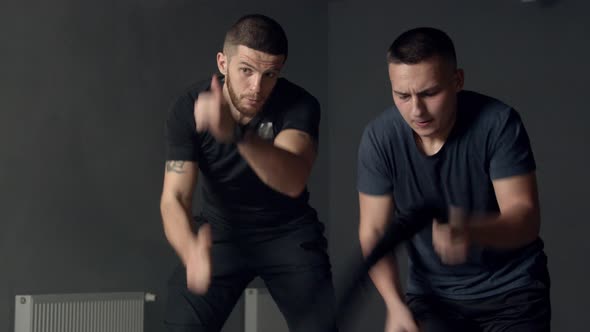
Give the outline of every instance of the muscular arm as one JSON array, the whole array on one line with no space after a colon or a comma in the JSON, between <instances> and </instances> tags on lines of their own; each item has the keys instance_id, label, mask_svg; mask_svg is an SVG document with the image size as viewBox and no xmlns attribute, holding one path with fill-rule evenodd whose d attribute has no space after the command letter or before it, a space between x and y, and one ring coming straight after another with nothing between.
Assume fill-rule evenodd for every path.
<instances>
[{"instance_id":1,"label":"muscular arm","mask_svg":"<svg viewBox=\"0 0 590 332\"><path fill-rule=\"evenodd\" d=\"M477 222L472 222L467 225L470 238L472 243L502 249L518 248L533 242L538 236L540 228L540 212L535 172L492 181L500 211L498 216L485 216Z\"/></svg>"},{"instance_id":2,"label":"muscular arm","mask_svg":"<svg viewBox=\"0 0 590 332\"><path fill-rule=\"evenodd\" d=\"M237 145L239 152L262 181L270 187L282 193L291 197L298 197L304 189L312 169L313 164L316 156L316 149L314 140L306 133L302 131L294 129L287 129L280 132L275 139L273 143L268 142L252 133L248 133L243 140Z\"/></svg>"},{"instance_id":3,"label":"muscular arm","mask_svg":"<svg viewBox=\"0 0 590 332\"><path fill-rule=\"evenodd\" d=\"M359 193L360 215L359 235L362 251L365 256L369 254L379 239L382 237L387 225L391 220L394 207L394 202L392 197L388 195L376 196ZM393 254L389 254L379 261L370 271L370 277L381 295L390 311L405 305L401 295L401 288L397 268L396 260Z\"/></svg>"},{"instance_id":4,"label":"muscular arm","mask_svg":"<svg viewBox=\"0 0 590 332\"><path fill-rule=\"evenodd\" d=\"M185 265L189 251L188 247L195 237L190 227L190 221L192 210L192 196L196 184L198 172L196 163L187 161L167 161L164 179L163 190L161 198L160 207L166 237Z\"/></svg>"}]
</instances>

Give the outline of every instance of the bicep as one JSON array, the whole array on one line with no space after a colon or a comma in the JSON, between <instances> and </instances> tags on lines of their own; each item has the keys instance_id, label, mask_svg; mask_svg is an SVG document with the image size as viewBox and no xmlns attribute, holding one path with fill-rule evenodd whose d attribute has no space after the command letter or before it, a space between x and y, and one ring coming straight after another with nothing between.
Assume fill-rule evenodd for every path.
<instances>
[{"instance_id":1,"label":"bicep","mask_svg":"<svg viewBox=\"0 0 590 332\"><path fill-rule=\"evenodd\" d=\"M393 198L391 195L370 195L360 192L359 193L360 219L359 228L359 238L362 250L366 256L383 236L386 228L391 218L392 212L394 207Z\"/></svg>"},{"instance_id":2,"label":"bicep","mask_svg":"<svg viewBox=\"0 0 590 332\"><path fill-rule=\"evenodd\" d=\"M501 213L505 212L515 207L524 207L538 210L539 207L537 185L535 172L529 172L531 173L493 180L492 182L499 208Z\"/></svg>"},{"instance_id":3,"label":"bicep","mask_svg":"<svg viewBox=\"0 0 590 332\"><path fill-rule=\"evenodd\" d=\"M316 144L314 139L307 133L303 131L295 129L286 129L279 132L274 141L274 145L277 147L303 158L310 167L313 165L316 157Z\"/></svg>"},{"instance_id":4,"label":"bicep","mask_svg":"<svg viewBox=\"0 0 590 332\"><path fill-rule=\"evenodd\" d=\"M197 181L198 171L197 162L178 160L168 160L166 163L162 196L162 200L169 199L176 199L180 201L184 204L189 204L192 200L192 195Z\"/></svg>"},{"instance_id":5,"label":"bicep","mask_svg":"<svg viewBox=\"0 0 590 332\"><path fill-rule=\"evenodd\" d=\"M359 192L360 222L360 229L371 230L382 232L386 227L391 218L394 208L394 201L392 195L371 195Z\"/></svg>"}]
</instances>

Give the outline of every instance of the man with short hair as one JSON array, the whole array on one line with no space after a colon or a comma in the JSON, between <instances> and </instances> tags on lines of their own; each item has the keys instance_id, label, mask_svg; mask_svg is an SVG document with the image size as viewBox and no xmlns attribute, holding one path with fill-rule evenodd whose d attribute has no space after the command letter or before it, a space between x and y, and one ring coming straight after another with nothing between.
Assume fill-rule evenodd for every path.
<instances>
[{"instance_id":1,"label":"man with short hair","mask_svg":"<svg viewBox=\"0 0 590 332\"><path fill-rule=\"evenodd\" d=\"M390 47L387 56L394 106L384 112L367 126L360 143L358 162L358 184L360 208L359 238L365 255L372 249L389 224L402 215L404 222L418 222L415 211L434 211L427 226L410 240L407 246L409 260L409 274L405 300L401 293L396 264L393 255L381 259L369 273L385 302L387 309L386 331L496 331L550 331L549 278L542 241L539 237L540 219L534 160L528 137L519 115L513 108L493 98L469 91L463 91L464 73L457 65L453 41L443 32L433 28L416 28L401 34Z\"/></svg>"},{"instance_id":2,"label":"man with short hair","mask_svg":"<svg viewBox=\"0 0 590 332\"><path fill-rule=\"evenodd\" d=\"M166 237L182 261L169 283L169 295L165 322L170 331L219 331L245 288L257 276L261 277L285 318L291 331L335 331L333 317L333 288L326 240L315 210L308 204L309 195L306 184L316 157L320 114L320 105L313 96L300 87L279 76L288 54L287 38L281 26L271 18L261 15L247 15L238 20L226 34L223 51L217 54L217 65L222 76L215 76L209 81L192 86L174 103L167 121L167 159L161 203L161 210ZM203 203L199 217L192 221L192 195L200 172L203 182Z\"/></svg>"}]
</instances>

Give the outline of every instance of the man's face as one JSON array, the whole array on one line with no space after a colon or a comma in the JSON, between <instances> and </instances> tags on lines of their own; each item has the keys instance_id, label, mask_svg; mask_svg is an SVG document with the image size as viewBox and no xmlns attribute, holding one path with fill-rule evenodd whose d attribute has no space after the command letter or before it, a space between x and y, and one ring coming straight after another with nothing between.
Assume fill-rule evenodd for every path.
<instances>
[{"instance_id":1,"label":"man's face","mask_svg":"<svg viewBox=\"0 0 590 332\"><path fill-rule=\"evenodd\" d=\"M239 112L245 116L252 117L261 110L272 91L276 83L283 65L285 57L282 55L274 55L254 50L242 45L231 47L231 50L224 53L219 53L217 59L219 69L225 76L225 83L230 100L233 105Z\"/></svg>"},{"instance_id":2,"label":"man's face","mask_svg":"<svg viewBox=\"0 0 590 332\"><path fill-rule=\"evenodd\" d=\"M417 135L422 138L445 139L454 123L457 108L456 95L463 87L463 72L439 57L433 57L417 64L389 63L389 74L394 102L404 119Z\"/></svg>"}]
</instances>

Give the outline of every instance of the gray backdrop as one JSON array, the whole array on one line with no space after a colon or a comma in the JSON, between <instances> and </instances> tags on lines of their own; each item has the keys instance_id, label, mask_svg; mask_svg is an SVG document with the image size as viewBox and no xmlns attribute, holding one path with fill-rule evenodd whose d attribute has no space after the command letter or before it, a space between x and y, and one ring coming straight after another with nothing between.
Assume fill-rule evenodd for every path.
<instances>
[{"instance_id":1,"label":"gray backdrop","mask_svg":"<svg viewBox=\"0 0 590 332\"><path fill-rule=\"evenodd\" d=\"M347 265L361 257L357 238L358 206L355 188L356 150L364 124L392 103L384 58L385 51L397 34L411 27L426 25L445 29L456 42L460 65L466 70L466 88L493 95L515 106L521 112L533 144L537 161L543 216L542 236L545 240L553 284L553 326L556 331L583 330L590 320L584 309L589 307L588 267L583 256L590 246L584 236L589 230L583 209L590 182L586 173L588 133L582 129L589 119L583 103L590 51L586 34L590 26L585 20L590 4L581 0L524 3L516 0L476 1L249 1L211 1L149 0L92 2L59 0L54 2L5 0L0 3L0 189L0 331L13 331L13 295L25 293L124 291L153 291L159 300L147 306L146 331L163 331L162 322L166 278L177 261L163 235L158 208L163 172L163 124L169 104L185 86L216 71L215 58L227 27L244 13L259 12L276 18L284 27L290 39L290 54L285 75L318 97L323 107L320 153L310 184L312 202L329 228L330 249L338 292ZM383 327L383 303L370 286L363 293L354 316L347 320L341 331L377 331ZM223 331L242 331L242 304L238 305Z\"/></svg>"}]
</instances>

